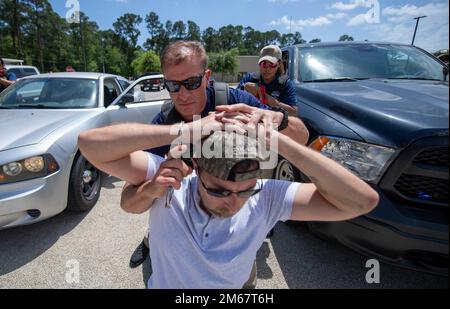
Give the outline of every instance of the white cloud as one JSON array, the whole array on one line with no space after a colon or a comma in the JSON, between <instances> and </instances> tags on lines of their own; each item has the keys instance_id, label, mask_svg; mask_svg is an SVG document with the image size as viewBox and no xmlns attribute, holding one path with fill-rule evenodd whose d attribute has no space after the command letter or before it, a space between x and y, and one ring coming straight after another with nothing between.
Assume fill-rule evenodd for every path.
<instances>
[{"instance_id":1,"label":"white cloud","mask_svg":"<svg viewBox=\"0 0 450 309\"><path fill-rule=\"evenodd\" d=\"M382 10L383 15L388 17L389 22L399 23L404 22L410 20L415 17L425 15L431 18L436 18L447 17L448 21L448 2L446 3L430 3L420 7L413 5L408 4L403 6L391 6L386 8Z\"/></svg>"},{"instance_id":2,"label":"white cloud","mask_svg":"<svg viewBox=\"0 0 450 309\"><path fill-rule=\"evenodd\" d=\"M294 20L291 21L289 17L285 16L277 20L271 21L268 25L275 26L284 26L286 29L290 29L291 26L293 30L299 30L303 29L307 27L316 27L326 25L333 23L333 21L344 18L348 15L344 13L337 13L335 14L329 14L321 16L314 18Z\"/></svg>"},{"instance_id":3,"label":"white cloud","mask_svg":"<svg viewBox=\"0 0 450 309\"><path fill-rule=\"evenodd\" d=\"M364 24L366 24L366 14L359 14L353 17L347 22L347 26L356 26Z\"/></svg>"},{"instance_id":4,"label":"white cloud","mask_svg":"<svg viewBox=\"0 0 450 309\"><path fill-rule=\"evenodd\" d=\"M449 7L448 2L433 2L422 6L407 5L401 6L392 6L388 7L383 10L383 19L381 24L375 25L368 25L364 28L369 32L371 38L376 40L393 42L410 44L413 36L415 24L414 17L425 15L429 17L421 19L416 38L415 45L432 52L442 48L448 48L449 44Z\"/></svg>"},{"instance_id":5,"label":"white cloud","mask_svg":"<svg viewBox=\"0 0 450 309\"><path fill-rule=\"evenodd\" d=\"M128 3L128 0L115 0L116 2L121 3Z\"/></svg>"},{"instance_id":6,"label":"white cloud","mask_svg":"<svg viewBox=\"0 0 450 309\"><path fill-rule=\"evenodd\" d=\"M366 6L366 0L353 0L348 3L344 3L340 1L335 3L334 3L327 8L332 9L334 9L342 11L350 11L355 9L359 7L363 7Z\"/></svg>"}]
</instances>

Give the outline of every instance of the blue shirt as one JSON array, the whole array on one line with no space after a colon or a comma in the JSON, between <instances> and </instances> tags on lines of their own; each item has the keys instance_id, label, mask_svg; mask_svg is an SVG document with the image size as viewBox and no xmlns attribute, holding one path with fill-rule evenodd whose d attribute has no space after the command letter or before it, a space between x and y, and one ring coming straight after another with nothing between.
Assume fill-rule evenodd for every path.
<instances>
[{"instance_id":1,"label":"blue shirt","mask_svg":"<svg viewBox=\"0 0 450 309\"><path fill-rule=\"evenodd\" d=\"M258 99L248 92L230 88L229 91L229 100L228 104L230 105L242 103L255 107L264 109L268 109L268 107L262 104ZM215 111L215 92L213 86L209 86L206 88L207 96L207 100L206 105L201 115L202 118L206 117L211 112ZM157 155L163 157L168 153L170 149L170 145L166 145L168 146L164 146L148 150L147 151ZM156 115L152 121L152 124L159 124L161 125L169 123L165 123L161 112ZM183 121L182 117L175 111L179 122Z\"/></svg>"},{"instance_id":2,"label":"blue shirt","mask_svg":"<svg viewBox=\"0 0 450 309\"><path fill-rule=\"evenodd\" d=\"M10 72L7 71L6 74L6 79L10 81L16 81L17 79L16 75L14 74L16 73ZM0 84L0 92L1 92L6 89L6 87Z\"/></svg>"},{"instance_id":3,"label":"blue shirt","mask_svg":"<svg viewBox=\"0 0 450 309\"><path fill-rule=\"evenodd\" d=\"M266 89L266 93L276 99L282 103L292 106L297 106L297 99L295 86L292 80L288 79L284 85L284 91L280 92L277 88L278 80L279 76L277 75L275 79L267 85L261 77L260 82ZM240 89L244 84L248 82L252 82L253 78L251 73L247 73L243 78L237 88Z\"/></svg>"},{"instance_id":4,"label":"blue shirt","mask_svg":"<svg viewBox=\"0 0 450 309\"><path fill-rule=\"evenodd\" d=\"M17 76L14 74L16 73L10 72L7 71L6 76L7 80L11 81L15 81L17 80Z\"/></svg>"}]
</instances>

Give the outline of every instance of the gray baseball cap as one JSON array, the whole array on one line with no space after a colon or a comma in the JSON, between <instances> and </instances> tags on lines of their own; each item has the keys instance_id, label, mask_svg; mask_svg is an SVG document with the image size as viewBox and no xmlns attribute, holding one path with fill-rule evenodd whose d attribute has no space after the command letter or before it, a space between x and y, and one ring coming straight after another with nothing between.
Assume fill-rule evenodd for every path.
<instances>
[{"instance_id":1,"label":"gray baseball cap","mask_svg":"<svg viewBox=\"0 0 450 309\"><path fill-rule=\"evenodd\" d=\"M203 151L201 156L195 156L199 167L211 175L222 180L238 182L261 177L264 171L260 167L260 163L268 161L270 156L269 152L265 150L264 144L253 138L232 132L224 131L217 131L202 141L202 147ZM247 160L256 161L258 164L252 170L243 172L237 172L233 169L237 164Z\"/></svg>"},{"instance_id":2,"label":"gray baseball cap","mask_svg":"<svg viewBox=\"0 0 450 309\"><path fill-rule=\"evenodd\" d=\"M265 47L260 51L260 57L258 63L258 64L265 60L270 61L270 62L275 64L276 63L282 59L282 52L280 48L278 46L274 45L270 45Z\"/></svg>"}]
</instances>

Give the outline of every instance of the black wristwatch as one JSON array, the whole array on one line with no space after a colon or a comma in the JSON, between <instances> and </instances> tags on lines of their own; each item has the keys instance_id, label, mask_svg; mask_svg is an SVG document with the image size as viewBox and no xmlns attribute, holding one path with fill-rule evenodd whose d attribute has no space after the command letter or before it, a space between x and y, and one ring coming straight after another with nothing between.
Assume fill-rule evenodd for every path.
<instances>
[{"instance_id":1,"label":"black wristwatch","mask_svg":"<svg viewBox=\"0 0 450 309\"><path fill-rule=\"evenodd\" d=\"M280 132L288 127L288 112L282 108L278 107L270 107L270 110L276 112L280 112L284 114L283 119L279 126L277 130Z\"/></svg>"}]
</instances>

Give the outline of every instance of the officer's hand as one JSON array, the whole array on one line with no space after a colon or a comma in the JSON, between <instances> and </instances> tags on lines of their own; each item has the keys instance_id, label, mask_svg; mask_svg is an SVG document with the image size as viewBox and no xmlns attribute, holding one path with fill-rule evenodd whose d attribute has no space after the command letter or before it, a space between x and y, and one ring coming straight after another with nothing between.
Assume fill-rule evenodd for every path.
<instances>
[{"instance_id":1,"label":"officer's hand","mask_svg":"<svg viewBox=\"0 0 450 309\"><path fill-rule=\"evenodd\" d=\"M254 107L244 104L234 104L236 105L218 106L217 105L216 109L218 113L216 119L225 123L235 124L236 126L240 126L244 125L244 129L248 129L252 130L258 126L258 124L263 124L267 132L278 127L281 123L283 119L284 115L281 113Z\"/></svg>"},{"instance_id":2,"label":"officer's hand","mask_svg":"<svg viewBox=\"0 0 450 309\"><path fill-rule=\"evenodd\" d=\"M256 98L261 99L261 95L262 96L258 85L256 83L252 83L248 82L249 83L245 83L244 86L245 91L246 91L254 95Z\"/></svg>"}]
</instances>

